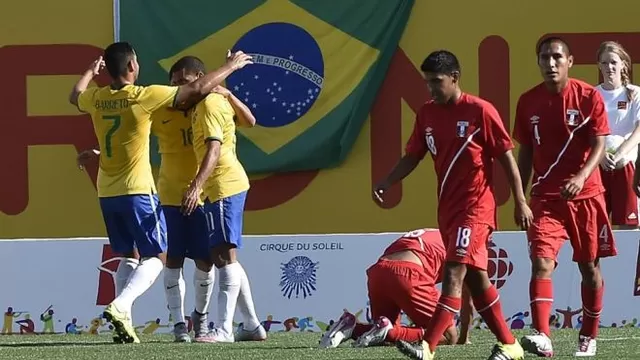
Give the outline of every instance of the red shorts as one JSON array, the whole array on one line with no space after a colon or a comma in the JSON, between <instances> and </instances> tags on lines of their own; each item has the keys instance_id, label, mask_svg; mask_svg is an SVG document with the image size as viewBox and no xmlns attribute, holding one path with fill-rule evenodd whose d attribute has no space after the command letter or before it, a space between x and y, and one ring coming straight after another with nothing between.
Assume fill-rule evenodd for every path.
<instances>
[{"instance_id":1,"label":"red shorts","mask_svg":"<svg viewBox=\"0 0 640 360\"><path fill-rule=\"evenodd\" d=\"M617 252L611 226L607 215L604 196L601 194L588 199L568 201L561 199L552 199L546 200L534 196L531 201L531 209L534 216L534 220L527 233L531 258L549 258L557 261L557 256L565 240L570 239L573 250L573 262L589 262L599 258L615 256Z\"/></svg>"},{"instance_id":2,"label":"red shorts","mask_svg":"<svg viewBox=\"0 0 640 360\"><path fill-rule=\"evenodd\" d=\"M444 244L447 250L446 261L465 264L481 270L487 270L488 258L488 243L492 232L492 228L485 224L463 224L463 225L452 227L447 230L440 230Z\"/></svg>"},{"instance_id":3,"label":"red shorts","mask_svg":"<svg viewBox=\"0 0 640 360\"><path fill-rule=\"evenodd\" d=\"M635 167L634 163L630 162L624 167L618 170L608 171L600 170L602 181L606 191L605 196L608 213L611 215L611 221L613 225L628 225L639 226L638 215L638 199L633 190L633 182Z\"/></svg>"},{"instance_id":4,"label":"red shorts","mask_svg":"<svg viewBox=\"0 0 640 360\"><path fill-rule=\"evenodd\" d=\"M426 328L433 315L436 305L439 301L440 293L433 283L425 273L421 265L406 261L388 260L381 259L367 270L369 299L372 319L376 319L382 316L387 317L396 325L400 325L401 310L414 322L417 327Z\"/></svg>"}]
</instances>

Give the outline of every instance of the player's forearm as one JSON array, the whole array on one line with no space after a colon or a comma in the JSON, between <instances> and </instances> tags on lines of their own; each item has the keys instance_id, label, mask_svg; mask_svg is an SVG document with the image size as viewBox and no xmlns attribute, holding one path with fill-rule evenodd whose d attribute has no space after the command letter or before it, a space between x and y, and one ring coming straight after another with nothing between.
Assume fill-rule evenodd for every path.
<instances>
[{"instance_id":1,"label":"player's forearm","mask_svg":"<svg viewBox=\"0 0 640 360\"><path fill-rule=\"evenodd\" d=\"M499 157L498 156L498 160L501 164L506 174L511 187L512 192L514 199L518 202L526 202L526 198L524 194L524 185L520 176L520 173L514 157L511 150L509 150Z\"/></svg>"},{"instance_id":2,"label":"player's forearm","mask_svg":"<svg viewBox=\"0 0 640 360\"><path fill-rule=\"evenodd\" d=\"M219 154L220 146L210 146L207 150L194 180L195 186L201 189L206 181L212 174L217 164L219 158Z\"/></svg>"},{"instance_id":3,"label":"player's forearm","mask_svg":"<svg viewBox=\"0 0 640 360\"><path fill-rule=\"evenodd\" d=\"M232 73L234 72L233 66L227 63L218 69L212 72L210 72L191 83L180 86L176 95L175 104L175 108L183 110L187 110L204 98L217 86L223 83L226 78Z\"/></svg>"},{"instance_id":4,"label":"player's forearm","mask_svg":"<svg viewBox=\"0 0 640 360\"><path fill-rule=\"evenodd\" d=\"M235 96L231 93L228 98L230 103L234 109L238 118L238 125L242 127L251 127L255 126L256 120L250 109Z\"/></svg>"},{"instance_id":5,"label":"player's forearm","mask_svg":"<svg viewBox=\"0 0 640 360\"><path fill-rule=\"evenodd\" d=\"M636 127L629 137L629 138L624 141L617 150L614 156L614 161L616 162L620 160L625 157L625 156L636 148L640 142L640 126L637 125Z\"/></svg>"},{"instance_id":6,"label":"player's forearm","mask_svg":"<svg viewBox=\"0 0 640 360\"><path fill-rule=\"evenodd\" d=\"M383 182L382 185L383 187L387 188L402 180L412 172L417 166L420 161L417 157L409 154L405 154L395 166L391 172Z\"/></svg>"},{"instance_id":7,"label":"player's forearm","mask_svg":"<svg viewBox=\"0 0 640 360\"><path fill-rule=\"evenodd\" d=\"M85 91L93 79L94 75L93 71L87 70L78 81L73 88L69 96L69 102L74 105L78 105L78 95Z\"/></svg>"},{"instance_id":8,"label":"player's forearm","mask_svg":"<svg viewBox=\"0 0 640 360\"><path fill-rule=\"evenodd\" d=\"M601 162L604 156L604 152L605 136L595 136L592 140L591 151L584 166L577 174L585 179L589 177Z\"/></svg>"},{"instance_id":9,"label":"player's forearm","mask_svg":"<svg viewBox=\"0 0 640 360\"><path fill-rule=\"evenodd\" d=\"M523 192L525 192L527 188L529 181L531 177L533 158L533 149L531 146L521 145L518 152L518 158L517 163Z\"/></svg>"}]
</instances>

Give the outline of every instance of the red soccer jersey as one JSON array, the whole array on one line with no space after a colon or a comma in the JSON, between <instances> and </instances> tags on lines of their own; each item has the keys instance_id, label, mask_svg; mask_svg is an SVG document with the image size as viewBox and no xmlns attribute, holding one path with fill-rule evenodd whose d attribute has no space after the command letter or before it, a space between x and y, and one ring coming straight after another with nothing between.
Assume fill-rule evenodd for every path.
<instances>
[{"instance_id":1,"label":"red soccer jersey","mask_svg":"<svg viewBox=\"0 0 640 360\"><path fill-rule=\"evenodd\" d=\"M424 270L430 281L435 284L441 281L441 269L446 255L446 251L439 231L432 229L420 229L406 233L387 247L382 256L388 255L402 251L411 250L419 257L422 262Z\"/></svg>"},{"instance_id":2,"label":"red soccer jersey","mask_svg":"<svg viewBox=\"0 0 640 360\"><path fill-rule=\"evenodd\" d=\"M438 181L438 220L440 229L444 231L450 228L464 224L485 224L496 228L496 205L493 187L493 168L494 158L498 157L514 147L499 115L494 106L481 98L463 93L455 104L438 104L431 101L424 104L418 113L413 131L406 147L406 153L423 158L427 152L431 152Z\"/></svg>"},{"instance_id":3,"label":"red soccer jersey","mask_svg":"<svg viewBox=\"0 0 640 360\"><path fill-rule=\"evenodd\" d=\"M533 172L531 195L548 198L561 198L560 191L570 178L577 174L585 164L591 151L591 139L595 136L608 135L610 131L604 104L602 97L594 87L582 81L570 79L564 90L559 94L554 94L547 90L543 83L529 90L520 97L517 107L514 131L514 138L521 144L533 147ZM599 171L595 170L586 180L582 190L575 198L576 200L589 198L604 192Z\"/></svg>"}]
</instances>

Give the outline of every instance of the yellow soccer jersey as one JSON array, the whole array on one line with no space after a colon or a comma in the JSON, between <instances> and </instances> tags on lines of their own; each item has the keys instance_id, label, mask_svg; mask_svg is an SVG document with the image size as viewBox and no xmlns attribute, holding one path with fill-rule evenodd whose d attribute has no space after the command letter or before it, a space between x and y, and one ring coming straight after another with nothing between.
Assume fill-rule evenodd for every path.
<instances>
[{"instance_id":1,"label":"yellow soccer jersey","mask_svg":"<svg viewBox=\"0 0 640 360\"><path fill-rule=\"evenodd\" d=\"M184 193L197 173L198 166L193 148L193 136L190 119L183 112L170 109L164 109L155 112L152 116L152 132L158 138L159 150L161 158L158 186L158 194L162 205L175 206L180 206Z\"/></svg>"},{"instance_id":2,"label":"yellow soccer jersey","mask_svg":"<svg viewBox=\"0 0 640 360\"><path fill-rule=\"evenodd\" d=\"M209 95L197 105L191 114L194 147L198 164L201 164L206 152L206 140L220 141L221 145L219 159L212 174L204 185L203 196L212 202L235 195L249 189L249 179L244 169L236 155L236 138L234 117L235 113L231 105L223 95L213 93Z\"/></svg>"},{"instance_id":3,"label":"yellow soccer jersey","mask_svg":"<svg viewBox=\"0 0 640 360\"><path fill-rule=\"evenodd\" d=\"M150 163L149 142L151 123L151 114L161 108L172 106L178 87L155 85L146 87L134 85L127 85L119 90L113 90L109 86L100 88L90 88L81 93L78 98L78 109L90 114L101 152L97 182L98 197L107 197L136 194L150 194L156 192Z\"/></svg>"}]
</instances>

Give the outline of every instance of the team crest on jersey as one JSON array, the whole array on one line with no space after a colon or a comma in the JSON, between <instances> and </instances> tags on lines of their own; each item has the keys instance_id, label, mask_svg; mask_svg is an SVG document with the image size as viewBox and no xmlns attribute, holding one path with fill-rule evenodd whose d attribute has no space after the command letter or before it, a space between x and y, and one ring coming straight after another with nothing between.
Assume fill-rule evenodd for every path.
<instances>
[{"instance_id":1,"label":"team crest on jersey","mask_svg":"<svg viewBox=\"0 0 640 360\"><path fill-rule=\"evenodd\" d=\"M466 137L468 126L469 128L469 122L467 121L458 121L457 124L456 128L456 132L457 136L462 138L465 137Z\"/></svg>"},{"instance_id":2,"label":"team crest on jersey","mask_svg":"<svg viewBox=\"0 0 640 360\"><path fill-rule=\"evenodd\" d=\"M627 101L618 101L617 104L617 109L620 110L626 110L627 108Z\"/></svg>"},{"instance_id":3,"label":"team crest on jersey","mask_svg":"<svg viewBox=\"0 0 640 360\"><path fill-rule=\"evenodd\" d=\"M566 114L566 124L569 126L576 126L580 124L581 122L580 112L578 110L572 109L567 109Z\"/></svg>"}]
</instances>

